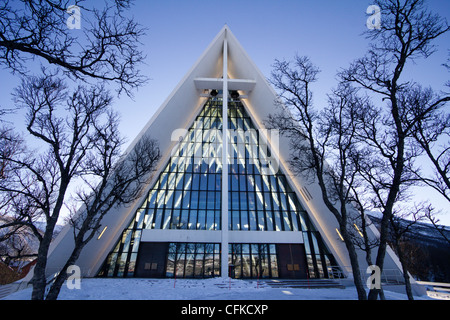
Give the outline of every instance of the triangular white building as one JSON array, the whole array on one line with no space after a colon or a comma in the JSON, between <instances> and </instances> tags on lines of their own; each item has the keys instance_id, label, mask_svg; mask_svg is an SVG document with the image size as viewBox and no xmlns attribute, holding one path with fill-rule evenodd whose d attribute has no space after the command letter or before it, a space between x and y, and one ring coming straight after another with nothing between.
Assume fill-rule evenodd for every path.
<instances>
[{"instance_id":1,"label":"triangular white building","mask_svg":"<svg viewBox=\"0 0 450 320\"><path fill-rule=\"evenodd\" d=\"M158 140L162 155L158 168L151 182L143 192L143 197L132 204L114 209L103 218L101 234L86 246L77 262L84 277L193 277L228 276L230 265L235 278L328 278L338 269L351 278L347 251L337 232L338 224L323 202L317 185L292 174L287 163L290 153L288 140L264 129L263 121L276 109L276 94L226 25L132 143L130 149L145 135ZM48 264L48 274L58 271L66 261L73 242L70 226L67 226L53 243ZM384 268L399 271L399 263L393 252L389 249ZM364 271L367 266L361 251L359 260ZM222 139L227 132L229 139ZM227 158L228 165L223 166Z\"/></svg>"}]
</instances>

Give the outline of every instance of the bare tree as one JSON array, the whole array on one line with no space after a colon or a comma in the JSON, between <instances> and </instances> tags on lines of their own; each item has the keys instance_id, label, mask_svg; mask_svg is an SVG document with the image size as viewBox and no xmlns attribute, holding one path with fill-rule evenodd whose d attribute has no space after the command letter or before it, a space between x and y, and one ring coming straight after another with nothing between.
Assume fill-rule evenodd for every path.
<instances>
[{"instance_id":1,"label":"bare tree","mask_svg":"<svg viewBox=\"0 0 450 320\"><path fill-rule=\"evenodd\" d=\"M365 177L374 194L374 201L383 213L380 229L380 245L377 253L376 264L382 270L386 251L388 226L397 204L406 199L408 187L414 184L414 161L421 151L416 148L411 141L412 132L418 122L438 112L444 101L448 101L448 96L424 107L412 102L411 93L415 84L402 81L401 77L407 64L420 58L428 58L436 49L432 42L450 29L446 21L437 15L428 12L422 0L378 0L374 3L380 7L382 16L381 28L368 31L367 35L371 41L371 48L366 56L357 60L339 76L385 101L384 106L373 109L373 120L366 122L361 137L367 141L367 145L379 155L373 159L373 164L364 170ZM379 290L373 288L369 294L369 299L377 299Z\"/></svg>"},{"instance_id":2,"label":"bare tree","mask_svg":"<svg viewBox=\"0 0 450 320\"><path fill-rule=\"evenodd\" d=\"M390 217L389 242L392 243L402 266L403 277L405 284L406 292L409 300L414 300L412 292L410 279L407 267L407 263L405 253L402 247L402 243L410 232L412 227L419 221L424 218L424 213L428 207L423 204L417 204L410 208L406 207L402 208L402 212L396 212Z\"/></svg>"},{"instance_id":3,"label":"bare tree","mask_svg":"<svg viewBox=\"0 0 450 320\"><path fill-rule=\"evenodd\" d=\"M71 94L62 79L41 77L30 77L23 80L22 84L15 92L15 99L18 106L27 110L27 130L44 151L34 150L22 154L17 157L8 157L4 159L15 167L7 184L0 184L0 191L15 199L20 199L21 213L17 215L16 224L25 224L34 230L39 241L38 257L34 270L32 299L43 299L46 286L46 268L48 251L57 220L60 216L69 188L76 178L85 178L89 175L96 175L100 178L110 176L110 180L103 186L92 188L96 190L103 188L110 192L115 191L114 198L109 197L107 202L118 203L131 197L126 189L145 177L145 170L149 170L148 161L154 164L155 156L144 159L130 155L126 165L134 163L135 167L129 167L128 175L121 175L119 170L114 175L111 170L118 165L114 160L118 160L119 149L123 142L117 130L118 117L110 108L112 101L110 94L100 86L89 88L80 85ZM94 231L99 228L100 220L84 217L89 228L85 228L85 234L91 227ZM144 155L159 154L154 143L141 148ZM45 221L45 228L42 235L37 233L35 222L39 219ZM88 209L97 215L107 205L103 203ZM98 202L106 201L102 198L95 199L95 193L93 198ZM105 191L101 191L100 196L105 198ZM130 174L138 175L132 180ZM115 180L116 184L111 185Z\"/></svg>"},{"instance_id":4,"label":"bare tree","mask_svg":"<svg viewBox=\"0 0 450 320\"><path fill-rule=\"evenodd\" d=\"M125 91L129 96L133 89L142 85L147 79L140 74L139 65L143 62L144 56L139 49L140 39L144 34L144 29L131 19L125 17L126 9L130 7L132 0L114 0L106 1L106 6L100 9L91 1L79 0L75 1L63 0L7 0L0 3L0 64L13 72L26 76L29 72L28 61L38 60L46 68L61 70L65 75L74 79L91 80L101 80L117 83L119 92ZM77 5L80 15L80 30L69 29L67 22L71 14L68 10L71 5Z\"/></svg>"},{"instance_id":5,"label":"bare tree","mask_svg":"<svg viewBox=\"0 0 450 320\"><path fill-rule=\"evenodd\" d=\"M56 277L47 295L46 300L55 300L67 276L67 270L70 266L75 264L83 248L94 236L101 226L102 218L115 206L130 203L139 197L143 186L148 180L160 156L156 141L145 137L139 141L130 153L120 160L119 152L122 142L118 135L118 122L113 114L103 128L97 128L95 140L97 141L96 147L100 156L93 154L86 163L85 173L82 177L84 182L84 189L80 189L76 196L78 201L82 203L81 209L71 217L70 222L73 226L75 246L66 263Z\"/></svg>"},{"instance_id":6,"label":"bare tree","mask_svg":"<svg viewBox=\"0 0 450 320\"><path fill-rule=\"evenodd\" d=\"M424 89L420 86L416 86L409 92L409 100L423 109L432 108L435 104L440 111L431 114L427 114L425 117L418 119L412 131L412 135L420 148L425 154L431 165L434 169L432 173L428 173L421 171L416 172L417 177L426 185L434 189L444 197L450 203L450 112L444 107L450 100L450 96L442 96L437 94L430 88Z\"/></svg>"},{"instance_id":7,"label":"bare tree","mask_svg":"<svg viewBox=\"0 0 450 320\"><path fill-rule=\"evenodd\" d=\"M294 172L306 176L317 181L321 189L322 198L326 206L333 214L338 222L340 231L349 254L353 272L353 276L359 299L366 300L366 294L363 282L361 278L359 264L349 225L353 214L349 204L353 201L352 186L356 182L357 166L354 160L359 158L362 151L358 146L355 133L358 129L354 118L359 117L365 108L366 100L358 97L354 88L345 84L341 85L329 95L329 103L322 113L318 113L313 106L311 86L317 79L318 68L313 65L308 58L296 56L294 62L279 61L275 62L270 81L279 91L281 100L279 113L270 115L267 122L268 126L277 129L291 140L291 159L290 164Z\"/></svg>"},{"instance_id":8,"label":"bare tree","mask_svg":"<svg viewBox=\"0 0 450 320\"><path fill-rule=\"evenodd\" d=\"M448 244L449 246L450 244L450 240L446 234L445 231L445 227L443 226L438 225L439 221L440 220L436 218L436 214L435 213L436 209L432 206L430 205L426 208L425 213L425 217L431 222L433 226L439 233Z\"/></svg>"}]
</instances>

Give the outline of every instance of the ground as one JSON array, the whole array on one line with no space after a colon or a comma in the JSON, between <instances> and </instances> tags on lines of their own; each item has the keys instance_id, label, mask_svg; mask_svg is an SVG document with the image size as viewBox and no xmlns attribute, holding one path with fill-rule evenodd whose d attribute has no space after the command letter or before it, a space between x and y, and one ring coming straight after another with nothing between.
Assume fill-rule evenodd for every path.
<instances>
[{"instance_id":1,"label":"ground","mask_svg":"<svg viewBox=\"0 0 450 320\"><path fill-rule=\"evenodd\" d=\"M357 300L357 294L354 287L348 287L343 289L335 288L320 289L296 288L272 288L260 281L252 280L243 280L214 278L202 280L192 279L125 279L92 278L79 280L79 290L73 281L64 285L59 296L59 300ZM31 289L29 288L10 295L4 299L11 300L29 300L31 296ZM407 300L406 295L386 290L385 295L387 300ZM417 299L430 299L425 296L417 297Z\"/></svg>"}]
</instances>

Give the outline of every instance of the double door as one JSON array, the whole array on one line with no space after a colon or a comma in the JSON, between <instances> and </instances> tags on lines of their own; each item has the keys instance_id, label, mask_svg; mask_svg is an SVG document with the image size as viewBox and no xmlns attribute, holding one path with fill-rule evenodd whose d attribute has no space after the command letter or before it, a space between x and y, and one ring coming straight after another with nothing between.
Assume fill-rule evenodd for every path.
<instances>
[{"instance_id":1,"label":"double door","mask_svg":"<svg viewBox=\"0 0 450 320\"><path fill-rule=\"evenodd\" d=\"M290 279L307 279L307 265L305 251L303 244L277 244L277 254L279 274L279 278Z\"/></svg>"}]
</instances>

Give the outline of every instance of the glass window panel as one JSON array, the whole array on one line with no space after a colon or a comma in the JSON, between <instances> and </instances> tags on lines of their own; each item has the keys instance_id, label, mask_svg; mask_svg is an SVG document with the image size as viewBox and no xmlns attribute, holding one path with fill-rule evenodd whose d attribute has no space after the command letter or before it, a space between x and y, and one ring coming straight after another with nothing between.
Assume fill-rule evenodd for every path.
<instances>
[{"instance_id":1,"label":"glass window panel","mask_svg":"<svg viewBox=\"0 0 450 320\"><path fill-rule=\"evenodd\" d=\"M255 195L256 194L252 192L248 192L247 194L248 202L248 209L251 210L256 210Z\"/></svg>"},{"instance_id":2,"label":"glass window panel","mask_svg":"<svg viewBox=\"0 0 450 320\"><path fill-rule=\"evenodd\" d=\"M165 205L166 208L171 208L173 207L173 203L174 191L172 190L168 190L166 194Z\"/></svg>"},{"instance_id":3,"label":"glass window panel","mask_svg":"<svg viewBox=\"0 0 450 320\"><path fill-rule=\"evenodd\" d=\"M264 201L265 209L267 210L271 210L272 208L271 195L272 194L268 192L264 192Z\"/></svg>"},{"instance_id":4,"label":"glass window panel","mask_svg":"<svg viewBox=\"0 0 450 320\"><path fill-rule=\"evenodd\" d=\"M157 192L156 190L152 190L150 193L149 198L148 196L149 201L148 204L150 208L154 208L156 205L156 200Z\"/></svg>"},{"instance_id":5,"label":"glass window panel","mask_svg":"<svg viewBox=\"0 0 450 320\"><path fill-rule=\"evenodd\" d=\"M197 209L198 207L198 191L192 191L191 194L190 208L193 209Z\"/></svg>"},{"instance_id":6,"label":"glass window panel","mask_svg":"<svg viewBox=\"0 0 450 320\"><path fill-rule=\"evenodd\" d=\"M242 210L240 211L241 225L241 230L249 230L249 226L248 211L246 210Z\"/></svg>"},{"instance_id":7,"label":"glass window panel","mask_svg":"<svg viewBox=\"0 0 450 320\"><path fill-rule=\"evenodd\" d=\"M311 251L309 241L308 232L303 232L303 240L306 254L311 254Z\"/></svg>"},{"instance_id":8,"label":"glass window panel","mask_svg":"<svg viewBox=\"0 0 450 320\"><path fill-rule=\"evenodd\" d=\"M108 263L109 263L109 267L107 275L109 277L113 277L114 275L115 268L117 260L118 254L119 253L112 253L110 255Z\"/></svg>"},{"instance_id":9,"label":"glass window panel","mask_svg":"<svg viewBox=\"0 0 450 320\"><path fill-rule=\"evenodd\" d=\"M242 276L242 264L241 257L240 253L233 255L233 263L235 267L235 277L237 278L241 278Z\"/></svg>"},{"instance_id":10,"label":"glass window panel","mask_svg":"<svg viewBox=\"0 0 450 320\"><path fill-rule=\"evenodd\" d=\"M256 209L259 210L263 210L264 208L264 204L263 193L258 192L258 193L254 194L256 195Z\"/></svg>"},{"instance_id":11,"label":"glass window panel","mask_svg":"<svg viewBox=\"0 0 450 320\"><path fill-rule=\"evenodd\" d=\"M168 229L170 227L169 222L170 224L172 210L170 209L165 209L164 213L164 217L162 225L162 229Z\"/></svg>"},{"instance_id":12,"label":"glass window panel","mask_svg":"<svg viewBox=\"0 0 450 320\"><path fill-rule=\"evenodd\" d=\"M163 207L165 203L165 197L166 191L164 190L160 190L158 191L157 200L157 208L163 208Z\"/></svg>"},{"instance_id":13,"label":"glass window panel","mask_svg":"<svg viewBox=\"0 0 450 320\"><path fill-rule=\"evenodd\" d=\"M214 217L214 212L213 210L209 210L207 211L206 222L206 230L215 230L214 223L215 222Z\"/></svg>"},{"instance_id":14,"label":"glass window panel","mask_svg":"<svg viewBox=\"0 0 450 320\"><path fill-rule=\"evenodd\" d=\"M196 173L195 172L192 176L192 190L197 190L199 189L200 181L200 174Z\"/></svg>"},{"instance_id":15,"label":"glass window panel","mask_svg":"<svg viewBox=\"0 0 450 320\"><path fill-rule=\"evenodd\" d=\"M291 189L288 186L288 184L285 176L283 175L277 175L278 183L279 188L280 192L285 193L287 193L288 190L286 189Z\"/></svg>"},{"instance_id":16,"label":"glass window panel","mask_svg":"<svg viewBox=\"0 0 450 320\"><path fill-rule=\"evenodd\" d=\"M276 210L280 210L279 202L278 197L279 196L275 193L270 194L272 195L272 200L273 208L271 209Z\"/></svg>"},{"instance_id":17,"label":"glass window panel","mask_svg":"<svg viewBox=\"0 0 450 320\"><path fill-rule=\"evenodd\" d=\"M240 244L230 244L229 247L229 249L232 251L228 253L234 254L238 254L236 253L240 254L242 251L242 245Z\"/></svg>"},{"instance_id":18,"label":"glass window panel","mask_svg":"<svg viewBox=\"0 0 450 320\"><path fill-rule=\"evenodd\" d=\"M190 173L185 173L184 176L184 182L183 189L185 190L189 190L193 188L191 188L192 186L192 174Z\"/></svg>"},{"instance_id":19,"label":"glass window panel","mask_svg":"<svg viewBox=\"0 0 450 320\"><path fill-rule=\"evenodd\" d=\"M297 214L300 221L301 227L301 228L303 231L307 231L310 229L307 226L306 221L304 215L306 215L306 212L301 211Z\"/></svg>"},{"instance_id":20,"label":"glass window panel","mask_svg":"<svg viewBox=\"0 0 450 320\"><path fill-rule=\"evenodd\" d=\"M140 210L136 213L135 222L136 220L136 226L138 229L142 229L143 228L143 224L145 215L145 210L143 207L142 209L138 209Z\"/></svg>"},{"instance_id":21,"label":"glass window panel","mask_svg":"<svg viewBox=\"0 0 450 320\"><path fill-rule=\"evenodd\" d=\"M256 211L251 210L250 212L249 210L249 230L257 231L258 230L257 226L257 222Z\"/></svg>"},{"instance_id":22,"label":"glass window panel","mask_svg":"<svg viewBox=\"0 0 450 320\"><path fill-rule=\"evenodd\" d=\"M195 253L196 248L196 244L194 243L187 243L186 246L186 253Z\"/></svg>"},{"instance_id":23,"label":"glass window panel","mask_svg":"<svg viewBox=\"0 0 450 320\"><path fill-rule=\"evenodd\" d=\"M169 243L169 245L168 252L171 253L176 253L177 249L177 243Z\"/></svg>"},{"instance_id":24,"label":"glass window panel","mask_svg":"<svg viewBox=\"0 0 450 320\"><path fill-rule=\"evenodd\" d=\"M185 210L187 209L181 211L181 216L179 226L180 229L187 229L188 225L189 214L189 210Z\"/></svg>"},{"instance_id":25,"label":"glass window panel","mask_svg":"<svg viewBox=\"0 0 450 320\"><path fill-rule=\"evenodd\" d=\"M314 270L314 265L313 261L312 256L308 254L307 256L307 260L308 270L309 278L316 278L316 274Z\"/></svg>"},{"instance_id":26,"label":"glass window panel","mask_svg":"<svg viewBox=\"0 0 450 320\"><path fill-rule=\"evenodd\" d=\"M231 230L240 230L240 218L239 211L235 210L233 210L230 216L232 221L231 222Z\"/></svg>"},{"instance_id":27,"label":"glass window panel","mask_svg":"<svg viewBox=\"0 0 450 320\"><path fill-rule=\"evenodd\" d=\"M133 252L138 252L140 241L142 231L140 230L135 230L133 236L133 241L134 241L132 245L131 250Z\"/></svg>"},{"instance_id":28,"label":"glass window panel","mask_svg":"<svg viewBox=\"0 0 450 320\"><path fill-rule=\"evenodd\" d=\"M259 231L263 231L266 230L265 223L265 215L264 211L257 211L258 225L258 229Z\"/></svg>"},{"instance_id":29,"label":"glass window panel","mask_svg":"<svg viewBox=\"0 0 450 320\"><path fill-rule=\"evenodd\" d=\"M310 232L313 244L314 250L316 254L320 253L318 244L316 236L316 232Z\"/></svg>"},{"instance_id":30,"label":"glass window panel","mask_svg":"<svg viewBox=\"0 0 450 320\"><path fill-rule=\"evenodd\" d=\"M172 211L171 228L172 229L178 229L179 227L181 217L180 216L180 210L176 209L173 209Z\"/></svg>"},{"instance_id":31,"label":"glass window panel","mask_svg":"<svg viewBox=\"0 0 450 320\"><path fill-rule=\"evenodd\" d=\"M215 206L215 192L211 191L208 191L207 196L207 207L205 207L209 210L214 210Z\"/></svg>"},{"instance_id":32,"label":"glass window panel","mask_svg":"<svg viewBox=\"0 0 450 320\"><path fill-rule=\"evenodd\" d=\"M231 210L239 210L239 192L231 192Z\"/></svg>"},{"instance_id":33,"label":"glass window panel","mask_svg":"<svg viewBox=\"0 0 450 320\"><path fill-rule=\"evenodd\" d=\"M230 175L230 180L231 180L230 182L231 190L236 191L238 191L239 190L238 177L237 173L235 173Z\"/></svg>"},{"instance_id":34,"label":"glass window panel","mask_svg":"<svg viewBox=\"0 0 450 320\"><path fill-rule=\"evenodd\" d=\"M128 253L126 252L125 252L121 254L120 257L117 262L118 267L117 272L117 276L119 277L123 277L124 275L126 265L126 261Z\"/></svg>"},{"instance_id":35,"label":"glass window panel","mask_svg":"<svg viewBox=\"0 0 450 320\"><path fill-rule=\"evenodd\" d=\"M205 244L203 243L195 243L195 252L198 253L204 253L205 251Z\"/></svg>"},{"instance_id":36,"label":"glass window panel","mask_svg":"<svg viewBox=\"0 0 450 320\"><path fill-rule=\"evenodd\" d=\"M148 209L148 210L144 223L144 227L147 229L152 229L153 227L154 213L155 209Z\"/></svg>"},{"instance_id":37,"label":"glass window panel","mask_svg":"<svg viewBox=\"0 0 450 320\"><path fill-rule=\"evenodd\" d=\"M187 159L186 165L186 169L184 170L188 173L192 173L193 171L192 159L189 156ZM186 182L185 183L186 185Z\"/></svg>"},{"instance_id":38,"label":"glass window panel","mask_svg":"<svg viewBox=\"0 0 450 320\"><path fill-rule=\"evenodd\" d=\"M208 190L215 190L216 188L216 175L213 173L209 173L208 176Z\"/></svg>"},{"instance_id":39,"label":"glass window panel","mask_svg":"<svg viewBox=\"0 0 450 320\"><path fill-rule=\"evenodd\" d=\"M286 195L282 192L280 192L279 195L281 206L281 210L287 211L288 209L286 201Z\"/></svg>"},{"instance_id":40,"label":"glass window panel","mask_svg":"<svg viewBox=\"0 0 450 320\"><path fill-rule=\"evenodd\" d=\"M182 208L186 209L189 208L190 208L190 200L191 192L187 190L185 192L184 190L183 200L182 204L183 202Z\"/></svg>"},{"instance_id":41,"label":"glass window panel","mask_svg":"<svg viewBox=\"0 0 450 320\"><path fill-rule=\"evenodd\" d=\"M163 209L157 209L155 215L154 223L152 227L154 229L161 229L161 225L163 214Z\"/></svg>"},{"instance_id":42,"label":"glass window panel","mask_svg":"<svg viewBox=\"0 0 450 320\"><path fill-rule=\"evenodd\" d=\"M253 175L247 175L247 187L249 192L251 191L255 191L255 179Z\"/></svg>"},{"instance_id":43,"label":"glass window panel","mask_svg":"<svg viewBox=\"0 0 450 320\"><path fill-rule=\"evenodd\" d=\"M217 190L221 190L221 176L223 175L219 174L216 174L216 182L215 189Z\"/></svg>"},{"instance_id":44,"label":"glass window panel","mask_svg":"<svg viewBox=\"0 0 450 320\"><path fill-rule=\"evenodd\" d=\"M272 212L268 211L266 211L266 216L267 230L270 231L274 231L274 227L273 220Z\"/></svg>"},{"instance_id":45,"label":"glass window panel","mask_svg":"<svg viewBox=\"0 0 450 320\"><path fill-rule=\"evenodd\" d=\"M190 210L189 217L188 229L193 230L197 229L196 228L197 218L197 210Z\"/></svg>"},{"instance_id":46,"label":"glass window panel","mask_svg":"<svg viewBox=\"0 0 450 320\"><path fill-rule=\"evenodd\" d=\"M205 230L206 216L206 211L204 210L200 210L198 211L197 224L197 230Z\"/></svg>"},{"instance_id":47,"label":"glass window panel","mask_svg":"<svg viewBox=\"0 0 450 320\"><path fill-rule=\"evenodd\" d=\"M204 273L204 254L202 253L200 254L196 254L195 259L195 269L194 276L197 277L203 277Z\"/></svg>"},{"instance_id":48,"label":"glass window panel","mask_svg":"<svg viewBox=\"0 0 450 320\"><path fill-rule=\"evenodd\" d=\"M214 262L213 255L205 255L204 269L205 271L205 277L214 277Z\"/></svg>"},{"instance_id":49,"label":"glass window panel","mask_svg":"<svg viewBox=\"0 0 450 320\"><path fill-rule=\"evenodd\" d=\"M198 204L199 209L206 209L207 199L207 192L205 191L200 191L199 194L199 206Z\"/></svg>"},{"instance_id":50,"label":"glass window panel","mask_svg":"<svg viewBox=\"0 0 450 320\"><path fill-rule=\"evenodd\" d=\"M176 177L175 189L179 190L183 188L183 178L184 176L183 171L179 173L178 173Z\"/></svg>"},{"instance_id":51,"label":"glass window panel","mask_svg":"<svg viewBox=\"0 0 450 320\"><path fill-rule=\"evenodd\" d=\"M276 255L271 254L270 257L270 263L271 273L273 278L277 278L279 277L278 272L278 266L277 259Z\"/></svg>"},{"instance_id":52,"label":"glass window panel","mask_svg":"<svg viewBox=\"0 0 450 320\"><path fill-rule=\"evenodd\" d=\"M216 210L215 213L215 225L214 230L221 230L221 211Z\"/></svg>"},{"instance_id":53,"label":"glass window panel","mask_svg":"<svg viewBox=\"0 0 450 320\"><path fill-rule=\"evenodd\" d=\"M208 178L206 174L204 173L200 175L201 180L200 185L200 190L207 190L208 188Z\"/></svg>"},{"instance_id":54,"label":"glass window panel","mask_svg":"<svg viewBox=\"0 0 450 320\"><path fill-rule=\"evenodd\" d=\"M187 277L193 277L194 273L194 254L186 254L185 271L184 276Z\"/></svg>"},{"instance_id":55,"label":"glass window panel","mask_svg":"<svg viewBox=\"0 0 450 320\"><path fill-rule=\"evenodd\" d=\"M248 198L247 200L248 195L247 192L243 191L242 191L239 193L240 197L240 209L243 210L247 210L248 208Z\"/></svg>"},{"instance_id":56,"label":"glass window panel","mask_svg":"<svg viewBox=\"0 0 450 320\"><path fill-rule=\"evenodd\" d=\"M242 257L242 276L243 278L247 278L251 277L251 259L249 254L243 254Z\"/></svg>"},{"instance_id":57,"label":"glass window panel","mask_svg":"<svg viewBox=\"0 0 450 320\"><path fill-rule=\"evenodd\" d=\"M173 172L169 174L168 180L168 184L167 188L170 189L175 189L176 174L177 173Z\"/></svg>"},{"instance_id":58,"label":"glass window panel","mask_svg":"<svg viewBox=\"0 0 450 320\"><path fill-rule=\"evenodd\" d=\"M276 179L277 180L275 176L271 175L270 174L271 190L274 191L278 191L278 187L277 183Z\"/></svg>"},{"instance_id":59,"label":"glass window panel","mask_svg":"<svg viewBox=\"0 0 450 320\"><path fill-rule=\"evenodd\" d=\"M135 267L136 265L137 253L133 253L130 255L130 259L128 265L127 273L127 277L133 277L134 275Z\"/></svg>"},{"instance_id":60,"label":"glass window panel","mask_svg":"<svg viewBox=\"0 0 450 320\"><path fill-rule=\"evenodd\" d=\"M215 209L218 210L216 209L221 209L221 192L216 192L215 195Z\"/></svg>"},{"instance_id":61,"label":"glass window panel","mask_svg":"<svg viewBox=\"0 0 450 320\"><path fill-rule=\"evenodd\" d=\"M247 190L247 176L245 174L241 174L239 178L240 182L240 191L244 191Z\"/></svg>"},{"instance_id":62,"label":"glass window panel","mask_svg":"<svg viewBox=\"0 0 450 320\"><path fill-rule=\"evenodd\" d=\"M290 212L291 214L291 219L293 231L302 231L299 228L298 224L297 215L295 212Z\"/></svg>"},{"instance_id":63,"label":"glass window panel","mask_svg":"<svg viewBox=\"0 0 450 320\"><path fill-rule=\"evenodd\" d=\"M173 276L174 278L175 266L175 261L176 257L175 253L169 253L167 258L166 273L166 277L172 278Z\"/></svg>"},{"instance_id":64,"label":"glass window panel","mask_svg":"<svg viewBox=\"0 0 450 320\"><path fill-rule=\"evenodd\" d=\"M255 180L255 189L257 192L261 192L263 190L262 183L262 179L260 175L256 175L254 176Z\"/></svg>"},{"instance_id":65,"label":"glass window panel","mask_svg":"<svg viewBox=\"0 0 450 320\"><path fill-rule=\"evenodd\" d=\"M289 212L285 211L281 211L283 218L284 227L284 231L292 231L292 228L291 223L289 217Z\"/></svg>"},{"instance_id":66,"label":"glass window panel","mask_svg":"<svg viewBox=\"0 0 450 320\"><path fill-rule=\"evenodd\" d=\"M177 208L177 209L181 208L182 203L182 199L183 191L179 190L177 190L176 192L175 190L175 195L173 204L173 208Z\"/></svg>"},{"instance_id":67,"label":"glass window panel","mask_svg":"<svg viewBox=\"0 0 450 320\"><path fill-rule=\"evenodd\" d=\"M322 278L324 277L324 273L321 259L320 255L316 255L316 260L317 266L319 273L319 277Z\"/></svg>"},{"instance_id":68,"label":"glass window panel","mask_svg":"<svg viewBox=\"0 0 450 320\"><path fill-rule=\"evenodd\" d=\"M266 192L270 191L269 186L269 180L267 175L261 175L262 181L262 188L263 188L262 190Z\"/></svg>"},{"instance_id":69,"label":"glass window panel","mask_svg":"<svg viewBox=\"0 0 450 320\"><path fill-rule=\"evenodd\" d=\"M163 172L160 177L159 179L160 183L160 187L158 188L162 189L165 189L166 187L168 177L168 173L164 172Z\"/></svg>"}]
</instances>

